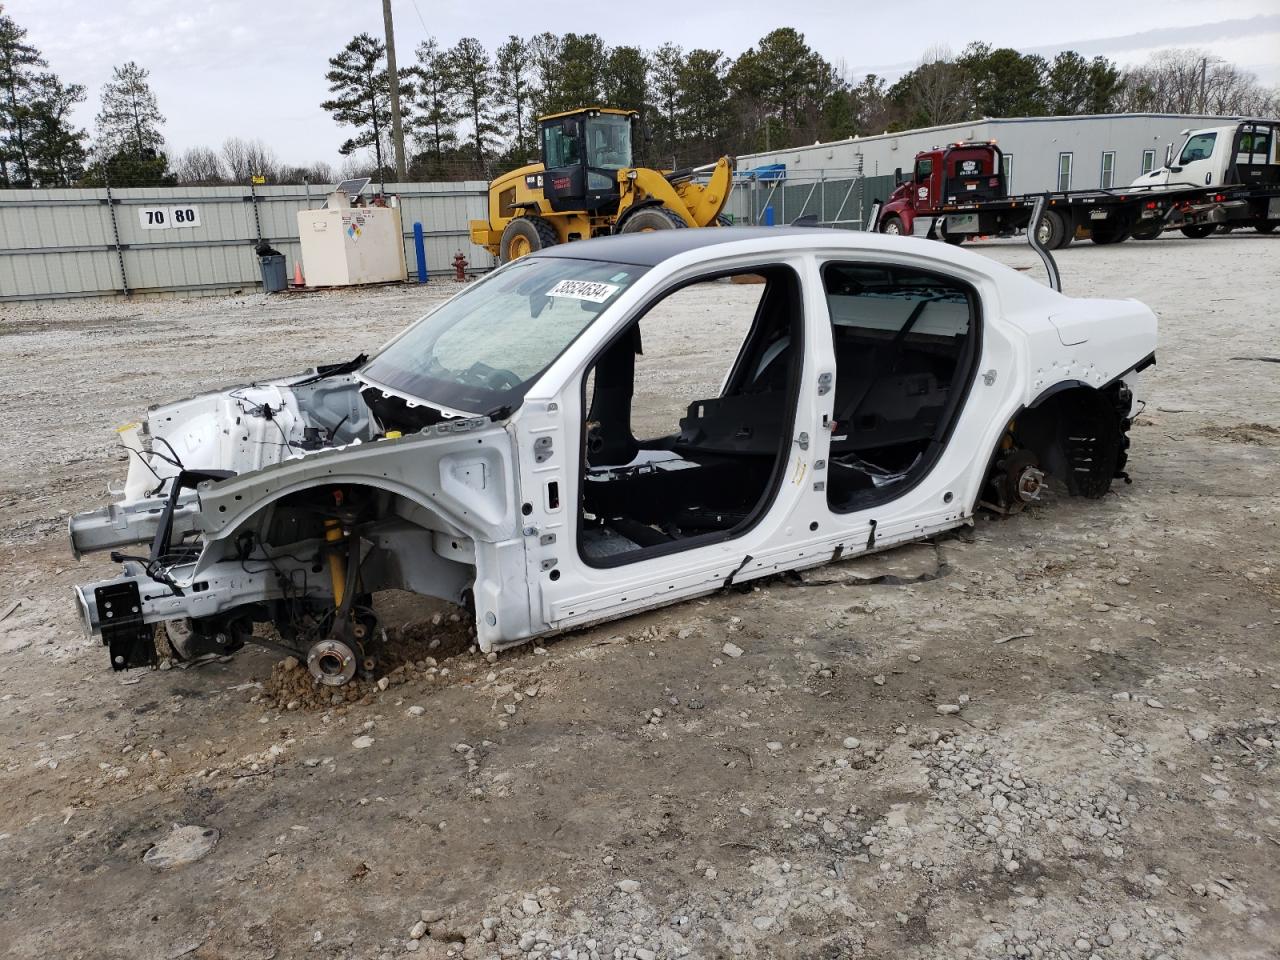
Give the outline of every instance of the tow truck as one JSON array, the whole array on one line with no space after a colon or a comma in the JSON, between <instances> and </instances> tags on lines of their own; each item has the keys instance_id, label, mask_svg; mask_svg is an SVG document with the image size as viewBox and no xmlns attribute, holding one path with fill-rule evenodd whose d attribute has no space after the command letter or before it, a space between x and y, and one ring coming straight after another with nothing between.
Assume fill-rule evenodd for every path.
<instances>
[{"instance_id":1,"label":"tow truck","mask_svg":"<svg viewBox=\"0 0 1280 960\"><path fill-rule=\"evenodd\" d=\"M1268 233L1280 219L1280 191L1261 176L1256 184L1200 185L1163 181L1126 187L1010 196L1007 189L1002 152L995 141L963 141L918 153L910 178L895 170L898 186L875 217L872 228L885 233L924 236L956 244L981 235L1006 235L1029 226L1036 201L1043 196L1046 207L1038 225L1037 241L1049 250L1064 247L1081 234L1102 245L1122 242L1130 238L1151 239L1170 227L1180 227L1190 237L1208 236L1233 213L1260 203L1268 204L1258 221Z\"/></svg>"},{"instance_id":2,"label":"tow truck","mask_svg":"<svg viewBox=\"0 0 1280 960\"><path fill-rule=\"evenodd\" d=\"M1194 212L1213 214L1202 222L1183 223L1180 228L1186 236L1206 237L1216 228L1254 227L1260 233L1272 233L1280 223L1280 121L1248 119L1222 126L1182 131L1183 143L1175 158L1172 143L1166 146L1165 165L1144 175L1133 182L1134 187L1214 186L1232 189L1220 198L1217 192L1207 203L1209 210L1187 212L1195 222Z\"/></svg>"}]
</instances>

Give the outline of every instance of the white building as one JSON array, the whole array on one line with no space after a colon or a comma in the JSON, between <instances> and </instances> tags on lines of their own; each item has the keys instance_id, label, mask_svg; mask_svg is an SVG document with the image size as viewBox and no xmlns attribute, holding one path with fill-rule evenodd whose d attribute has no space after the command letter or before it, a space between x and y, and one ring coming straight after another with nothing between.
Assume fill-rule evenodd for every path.
<instances>
[{"instance_id":1,"label":"white building","mask_svg":"<svg viewBox=\"0 0 1280 960\"><path fill-rule=\"evenodd\" d=\"M785 164L787 181L844 179L861 174L868 177L892 175L897 167L910 172L917 152L963 140L996 141L1004 153L1010 193L1024 193L1124 186L1164 163L1166 144L1182 145L1182 131L1231 122L1215 116L1138 113L1048 117L989 119L851 139L738 157L737 166L739 173L772 164Z\"/></svg>"}]
</instances>

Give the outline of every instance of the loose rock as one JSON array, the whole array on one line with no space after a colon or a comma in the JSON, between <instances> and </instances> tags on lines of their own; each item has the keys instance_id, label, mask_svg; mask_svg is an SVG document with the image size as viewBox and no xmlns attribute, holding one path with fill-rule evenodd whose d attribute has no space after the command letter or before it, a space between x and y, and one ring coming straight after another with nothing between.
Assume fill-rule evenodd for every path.
<instances>
[{"instance_id":1,"label":"loose rock","mask_svg":"<svg viewBox=\"0 0 1280 960\"><path fill-rule=\"evenodd\" d=\"M212 851L220 839L220 832L214 828L196 825L182 825L174 823L169 835L146 851L142 861L156 870L170 869L199 861Z\"/></svg>"}]
</instances>

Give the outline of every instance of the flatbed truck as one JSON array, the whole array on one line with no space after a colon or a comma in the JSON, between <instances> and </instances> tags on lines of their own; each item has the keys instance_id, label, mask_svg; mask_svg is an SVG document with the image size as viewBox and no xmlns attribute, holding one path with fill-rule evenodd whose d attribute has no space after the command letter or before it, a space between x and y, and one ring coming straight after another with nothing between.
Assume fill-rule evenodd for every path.
<instances>
[{"instance_id":1,"label":"flatbed truck","mask_svg":"<svg viewBox=\"0 0 1280 960\"><path fill-rule=\"evenodd\" d=\"M897 170L898 186L877 214L873 228L882 232L926 236L956 244L978 236L1005 235L1027 228L1037 199L1044 197L1045 209L1039 224L1037 241L1049 250L1063 247L1082 235L1099 244L1119 243L1130 238L1150 239L1175 226L1191 237L1207 236L1223 224L1254 225L1268 233L1280 222L1280 183L1271 182L1270 173L1241 183L1206 185L1167 180L1124 187L1008 196L1002 153L996 143L966 141L918 153L910 179Z\"/></svg>"}]
</instances>

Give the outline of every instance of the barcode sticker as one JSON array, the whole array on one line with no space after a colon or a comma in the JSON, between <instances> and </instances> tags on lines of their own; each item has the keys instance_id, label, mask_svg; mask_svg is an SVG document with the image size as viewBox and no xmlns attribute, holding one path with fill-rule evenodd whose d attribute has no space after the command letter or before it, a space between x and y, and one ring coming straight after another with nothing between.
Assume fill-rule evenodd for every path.
<instances>
[{"instance_id":1,"label":"barcode sticker","mask_svg":"<svg viewBox=\"0 0 1280 960\"><path fill-rule=\"evenodd\" d=\"M620 289L619 285L594 281L572 280L562 280L547 292L547 296L568 298L599 303L605 302Z\"/></svg>"}]
</instances>

